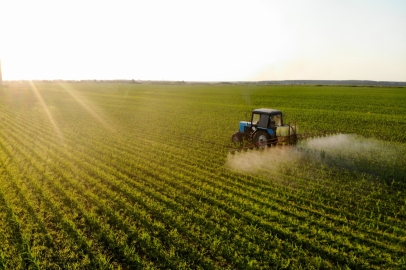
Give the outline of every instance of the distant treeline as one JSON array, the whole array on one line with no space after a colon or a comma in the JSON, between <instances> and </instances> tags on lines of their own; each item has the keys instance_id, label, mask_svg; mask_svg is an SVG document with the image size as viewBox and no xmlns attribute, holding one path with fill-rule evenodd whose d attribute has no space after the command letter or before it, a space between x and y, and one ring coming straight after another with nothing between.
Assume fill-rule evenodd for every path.
<instances>
[{"instance_id":1,"label":"distant treeline","mask_svg":"<svg viewBox=\"0 0 406 270\"><path fill-rule=\"evenodd\" d=\"M361 80L286 80L282 81L261 81L257 83L260 84L300 84L321 85L373 85L394 86L406 86L406 82L381 81Z\"/></svg>"},{"instance_id":2,"label":"distant treeline","mask_svg":"<svg viewBox=\"0 0 406 270\"><path fill-rule=\"evenodd\" d=\"M91 80L67 80L58 79L54 80L25 80L3 81L6 82L17 82L26 83L30 82L39 83L115 83L136 84L185 84L185 82L183 81L164 81L142 80L127 80L123 79L111 80L95 80L97 79Z\"/></svg>"},{"instance_id":3,"label":"distant treeline","mask_svg":"<svg viewBox=\"0 0 406 270\"><path fill-rule=\"evenodd\" d=\"M112 83L135 84L157 84L166 85L170 84L174 85L189 84L197 85L195 84L203 85L239 85L244 84L255 85L311 85L315 86L330 85L337 85L356 86L360 85L377 86L406 86L406 82L382 81L358 80L296 80L252 81L169 81L147 80L127 80L123 79L111 80L65 80L60 79L56 80L32 80L32 81L38 83ZM17 82L26 83L31 81L31 80L18 80L14 81L2 81L6 83L9 82Z\"/></svg>"}]
</instances>

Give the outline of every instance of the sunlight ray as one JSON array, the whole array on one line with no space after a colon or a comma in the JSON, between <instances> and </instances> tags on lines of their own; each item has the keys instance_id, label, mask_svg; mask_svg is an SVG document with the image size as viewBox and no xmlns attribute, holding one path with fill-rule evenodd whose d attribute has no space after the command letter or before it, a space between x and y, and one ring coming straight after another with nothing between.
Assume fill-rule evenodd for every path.
<instances>
[{"instance_id":1,"label":"sunlight ray","mask_svg":"<svg viewBox=\"0 0 406 270\"><path fill-rule=\"evenodd\" d=\"M64 138L56 122L49 109L35 84L31 81L29 81L32 89L37 99L44 110L57 135L60 139L63 144L65 144Z\"/></svg>"},{"instance_id":2,"label":"sunlight ray","mask_svg":"<svg viewBox=\"0 0 406 270\"><path fill-rule=\"evenodd\" d=\"M103 125L103 127L112 132L115 132L116 130L113 126L106 121L107 116L102 116L102 114L99 109L97 109L95 105L90 103L85 97L73 89L69 88L66 84L59 83L60 86L71 96L94 118Z\"/></svg>"}]
</instances>

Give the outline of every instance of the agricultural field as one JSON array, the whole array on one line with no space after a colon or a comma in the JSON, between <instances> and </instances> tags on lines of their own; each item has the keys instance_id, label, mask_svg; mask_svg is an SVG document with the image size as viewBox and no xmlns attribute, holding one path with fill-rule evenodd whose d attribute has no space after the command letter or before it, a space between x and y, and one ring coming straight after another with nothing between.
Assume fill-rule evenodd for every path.
<instances>
[{"instance_id":1,"label":"agricultural field","mask_svg":"<svg viewBox=\"0 0 406 270\"><path fill-rule=\"evenodd\" d=\"M406 269L406 88L318 86L243 86L151 85L113 84L39 84L11 83L0 88L0 269ZM250 150L231 155L231 136L238 128L238 121L246 120L254 108L277 108L285 114L284 122L296 120L301 131L339 130L342 134L303 141L295 147L273 147L263 150Z\"/></svg>"}]
</instances>

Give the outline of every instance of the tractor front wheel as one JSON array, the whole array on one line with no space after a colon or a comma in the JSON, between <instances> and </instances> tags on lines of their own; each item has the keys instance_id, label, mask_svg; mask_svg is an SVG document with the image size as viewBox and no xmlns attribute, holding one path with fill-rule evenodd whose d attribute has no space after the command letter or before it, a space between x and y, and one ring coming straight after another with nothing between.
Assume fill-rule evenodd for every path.
<instances>
[{"instance_id":1,"label":"tractor front wheel","mask_svg":"<svg viewBox=\"0 0 406 270\"><path fill-rule=\"evenodd\" d=\"M269 141L270 137L268 133L264 131L258 131L254 134L253 141L256 145L256 147L265 148L268 144L269 148L271 146Z\"/></svg>"},{"instance_id":2,"label":"tractor front wheel","mask_svg":"<svg viewBox=\"0 0 406 270\"><path fill-rule=\"evenodd\" d=\"M231 139L234 144L238 144L243 142L243 137L241 133L240 132L236 132L232 135Z\"/></svg>"}]
</instances>

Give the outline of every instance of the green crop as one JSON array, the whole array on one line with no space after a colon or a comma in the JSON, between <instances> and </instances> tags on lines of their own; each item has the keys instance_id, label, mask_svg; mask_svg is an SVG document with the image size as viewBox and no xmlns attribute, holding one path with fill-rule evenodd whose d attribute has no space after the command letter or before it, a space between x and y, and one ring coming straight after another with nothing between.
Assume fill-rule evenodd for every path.
<instances>
[{"instance_id":1,"label":"green crop","mask_svg":"<svg viewBox=\"0 0 406 270\"><path fill-rule=\"evenodd\" d=\"M100 84L34 84L12 83L0 90L0 269L401 269L406 267L406 97L405 88L282 86L243 86L150 85ZM301 142L295 147L273 148L263 151L247 150L230 157L228 150L234 147L229 138L238 128L238 122L248 118L252 109L261 107L279 109L285 114L284 121L297 121L300 132L326 130L342 131L340 135L312 139Z\"/></svg>"}]
</instances>

